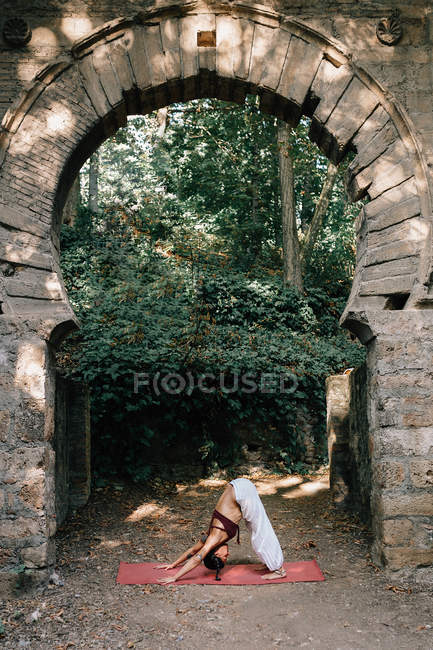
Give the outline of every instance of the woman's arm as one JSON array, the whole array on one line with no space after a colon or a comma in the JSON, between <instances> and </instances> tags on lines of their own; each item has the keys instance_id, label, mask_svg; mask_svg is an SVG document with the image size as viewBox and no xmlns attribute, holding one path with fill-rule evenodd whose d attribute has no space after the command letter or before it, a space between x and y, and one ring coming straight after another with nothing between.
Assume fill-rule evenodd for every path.
<instances>
[{"instance_id":1,"label":"woman's arm","mask_svg":"<svg viewBox=\"0 0 433 650\"><path fill-rule=\"evenodd\" d=\"M189 559L181 569L173 576L165 578L160 579L159 582L163 584L167 584L172 583L179 579L192 570L198 566L206 555L216 546L220 543L219 537L215 539L215 536L210 535L206 541L202 546L200 553L196 553L193 557Z\"/></svg>"},{"instance_id":2,"label":"woman's arm","mask_svg":"<svg viewBox=\"0 0 433 650\"><path fill-rule=\"evenodd\" d=\"M155 568L159 569L164 569L166 570L174 568L181 564L191 556L195 555L203 546L203 542L199 540L193 546L188 549L178 557L175 561L170 564L166 564L160 565Z\"/></svg>"},{"instance_id":3,"label":"woman's arm","mask_svg":"<svg viewBox=\"0 0 433 650\"><path fill-rule=\"evenodd\" d=\"M190 571L198 566L201 562L203 556L200 554L196 554L186 562L184 566L173 576L160 579L159 582L163 584L168 584L174 582Z\"/></svg>"}]
</instances>

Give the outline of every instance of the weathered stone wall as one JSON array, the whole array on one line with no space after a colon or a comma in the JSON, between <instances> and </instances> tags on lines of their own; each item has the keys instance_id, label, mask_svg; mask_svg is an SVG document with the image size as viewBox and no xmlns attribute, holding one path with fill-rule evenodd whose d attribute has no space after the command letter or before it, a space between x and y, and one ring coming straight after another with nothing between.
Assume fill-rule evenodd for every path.
<instances>
[{"instance_id":1,"label":"weathered stone wall","mask_svg":"<svg viewBox=\"0 0 433 650\"><path fill-rule=\"evenodd\" d=\"M373 555L375 561L395 570L411 567L427 567L433 564L433 409L431 403L433 380L431 365L433 357L433 315L429 312L408 312L386 314L376 321L377 338L369 344L367 365L351 374L330 377L327 381L328 413L328 435L331 464L331 488L336 502L357 507L371 523L375 539Z\"/></svg>"},{"instance_id":2,"label":"weathered stone wall","mask_svg":"<svg viewBox=\"0 0 433 650\"><path fill-rule=\"evenodd\" d=\"M330 469L330 487L333 500L337 506L344 506L357 510L363 519L369 524L371 517L370 507L371 487L371 456L369 446L369 426L367 414L367 366L363 365L348 374L329 376L326 381L328 449Z\"/></svg>"},{"instance_id":3,"label":"weathered stone wall","mask_svg":"<svg viewBox=\"0 0 433 650\"><path fill-rule=\"evenodd\" d=\"M371 467L371 451L369 447L369 434L370 428L368 418L368 398L367 394L368 376L368 366L364 365L354 370L349 376L350 388L349 448L352 467L352 502L354 509L358 511L366 522L371 522L370 500L372 484Z\"/></svg>"},{"instance_id":4,"label":"weathered stone wall","mask_svg":"<svg viewBox=\"0 0 433 650\"><path fill-rule=\"evenodd\" d=\"M69 469L69 507L73 509L86 504L90 495L91 481L91 441L90 418L90 394L88 386L71 380L68 382L67 399L69 405L68 410Z\"/></svg>"},{"instance_id":5,"label":"weathered stone wall","mask_svg":"<svg viewBox=\"0 0 433 650\"><path fill-rule=\"evenodd\" d=\"M56 372L55 435L53 445L56 456L55 480L56 486L56 519L58 527L64 521L69 511L86 503L90 495L91 476L90 465L90 397L88 387L80 383L62 376Z\"/></svg>"},{"instance_id":6,"label":"weathered stone wall","mask_svg":"<svg viewBox=\"0 0 433 650\"><path fill-rule=\"evenodd\" d=\"M297 19L344 44L352 53L357 63L368 69L370 73L399 98L402 104L410 113L419 132L427 135L425 143L429 147L428 154L432 156L430 136L433 131L431 117L432 108L430 98L432 85L431 66L432 3L423 0L380 0L360 3L356 0L337 2L330 0L291 0L270 2L264 1L260 4ZM42 67L71 46L75 41L106 22L122 16L133 15L154 4L145 0L1 0L1 27L8 18L19 16L25 19L32 30L32 39L23 49L14 49L1 37L3 75L0 94L0 110L4 113L17 94L17 87L25 85ZM376 34L376 26L382 16L389 16L395 8L400 9L403 34L396 47L389 47L378 41ZM175 0L169 4L184 4Z\"/></svg>"},{"instance_id":7,"label":"weathered stone wall","mask_svg":"<svg viewBox=\"0 0 433 650\"><path fill-rule=\"evenodd\" d=\"M56 518L57 526L60 526L65 519L69 509L69 485L70 481L69 472L69 455L68 424L67 381L58 373L56 373L55 417L55 431L54 435L53 446L55 453L55 488Z\"/></svg>"},{"instance_id":8,"label":"weathered stone wall","mask_svg":"<svg viewBox=\"0 0 433 650\"><path fill-rule=\"evenodd\" d=\"M393 569L401 569L405 567L425 567L433 565L433 410L432 403L433 381L432 367L433 353L433 315L430 311L412 312L399 312L395 318L386 318L386 314L379 314L376 323L377 337L370 347L368 362L370 376L368 390L374 394L370 404L370 442L372 465L372 489L371 504L373 531L375 538L373 549L375 560Z\"/></svg>"},{"instance_id":9,"label":"weathered stone wall","mask_svg":"<svg viewBox=\"0 0 433 650\"><path fill-rule=\"evenodd\" d=\"M348 375L337 375L326 378L327 421L328 451L330 470L330 489L334 503L338 506L351 504L352 494L352 484L351 479L352 467L349 444L350 432L350 403L351 399L350 388L350 379Z\"/></svg>"},{"instance_id":10,"label":"weathered stone wall","mask_svg":"<svg viewBox=\"0 0 433 650\"><path fill-rule=\"evenodd\" d=\"M429 533L432 522L432 446L431 367L433 296L431 170L433 160L431 3L416 1L399 4L403 37L393 46L384 45L376 36L378 20L396 6L394 1L376 3L301 1L248 6L242 3L160 5L144 13L145 3L114 0L19 0L2 3L3 32L6 19L18 15L28 21L34 35L25 47L15 48L3 42L0 64L7 73L0 82L0 103L5 111L0 132L0 357L1 361L0 448L0 539L5 569L23 560L29 569L48 567L53 560L51 539L55 531L54 374L50 350L77 324L65 291L59 267L58 229L63 206L78 169L99 144L126 123L127 114L145 113L170 103L209 95L242 103L247 92L259 94L262 109L294 125L303 113L311 118L310 138L337 164L350 149L357 153L348 170L347 185L350 198L369 198L357 220L357 264L351 295L341 321L368 345L367 412L372 472L371 505L375 558L393 568L422 566L433 561ZM209 38L204 46L201 36L204 31Z\"/></svg>"},{"instance_id":11,"label":"weathered stone wall","mask_svg":"<svg viewBox=\"0 0 433 650\"><path fill-rule=\"evenodd\" d=\"M46 567L53 564L55 550L52 538L56 530L54 473L55 455L52 446L54 427L54 390L51 357L47 343L27 323L14 321L0 317L0 335L2 343L0 361L0 419L1 423L0 448L0 553L0 592L13 587L18 576L10 570L26 565L26 582L37 583L47 575Z\"/></svg>"}]
</instances>

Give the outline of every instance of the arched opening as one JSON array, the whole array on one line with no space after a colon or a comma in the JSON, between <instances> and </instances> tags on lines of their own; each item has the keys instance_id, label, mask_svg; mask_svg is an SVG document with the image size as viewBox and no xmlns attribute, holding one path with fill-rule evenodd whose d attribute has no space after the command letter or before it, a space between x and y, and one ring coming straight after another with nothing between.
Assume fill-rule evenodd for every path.
<instances>
[{"instance_id":1,"label":"arched opening","mask_svg":"<svg viewBox=\"0 0 433 650\"><path fill-rule=\"evenodd\" d=\"M36 78L32 87L6 115L1 135L2 151L1 185L5 198L0 222L7 235L1 256L11 268L4 280L2 311L8 322L19 323L19 346L11 390L14 400L23 399L27 412L39 414L35 428L36 449L47 457L33 459L49 484L52 478L49 442L51 436L54 386L45 341L57 341L76 323L59 273L59 217L75 175L83 163L104 140L126 122L127 114L144 114L173 102L208 96L242 103L247 93L259 94L262 110L295 125L303 113L312 118L311 137L331 160L338 164L349 150L357 152L348 174L348 189L354 200L368 195L370 200L358 217L358 256L353 288L341 322L368 344L391 320L390 312L406 312L429 303L428 286L430 271L430 201L424 163L409 121L402 110L368 74L355 66L341 48L310 28L272 13L240 8L228 13L198 13L164 9L110 22L75 44L67 57L45 68ZM44 495L45 524L39 523L24 544L42 549L39 567L47 566L50 546L46 544L55 529L52 486ZM382 479L375 477L373 488L374 530L378 555L383 558L383 517L393 520L400 512L390 505L385 515L380 511ZM371 423L376 443L381 435L373 418ZM31 357L35 360L30 366L19 361ZM25 520L35 518L31 510ZM24 543L17 539L18 552ZM391 562L395 553L384 558Z\"/></svg>"},{"instance_id":2,"label":"arched opening","mask_svg":"<svg viewBox=\"0 0 433 650\"><path fill-rule=\"evenodd\" d=\"M73 230L65 226L61 260L69 298L82 324L80 361L71 342L59 358L66 371L72 355L79 374L91 380L95 419L94 470L114 468L125 477L141 474L137 459L142 459L144 473L157 466L155 440L165 441L159 462L167 476L174 476L183 461L184 472L210 471L212 462L227 462L230 454L243 459L242 445L254 456L262 446L268 460L293 465L307 456L313 464L325 449L324 389L324 377L342 367L333 359L339 349L344 367L359 365L361 355L337 321L348 294L353 263L353 218L357 208L346 201L342 177L308 140L308 125L305 121L292 137L299 219L305 234L312 221L329 172L337 181L328 228L336 230L337 244L332 235L313 256L302 260L305 291L298 296L283 275L283 245L280 171L281 123L259 111L256 96L249 96L245 106L210 100L171 105L163 116L136 119L98 149L101 205L80 214L87 221ZM292 335L296 329L312 335L317 369L309 384L299 363L300 377L291 376L298 359L304 359L303 343ZM167 367L180 384L172 394L166 383ZM271 386L262 388L259 370L265 364ZM89 167L81 176L86 189L85 205L90 193ZM152 394L152 401L139 414L137 401ZM124 420L129 409L139 417L139 422ZM214 397L218 387L227 395L224 401ZM158 117L165 120L163 136L159 134ZM143 435L130 433L139 424ZM123 435L114 435L117 421ZM277 345L270 357L264 350ZM293 405L299 399L298 416ZM201 379L203 371L211 386ZM282 392L288 397L280 402Z\"/></svg>"}]
</instances>

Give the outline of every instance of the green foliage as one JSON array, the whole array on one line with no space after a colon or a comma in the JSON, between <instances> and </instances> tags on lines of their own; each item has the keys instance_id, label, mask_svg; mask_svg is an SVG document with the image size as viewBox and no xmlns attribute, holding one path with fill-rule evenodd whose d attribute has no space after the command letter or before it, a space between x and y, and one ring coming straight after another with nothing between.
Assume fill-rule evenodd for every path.
<instances>
[{"instance_id":1,"label":"green foliage","mask_svg":"<svg viewBox=\"0 0 433 650\"><path fill-rule=\"evenodd\" d=\"M331 373L359 363L363 354L336 325L334 304L317 290L302 296L290 288L282 288L279 276L249 277L239 272L206 265L192 275L191 261L165 257L145 236L128 233L121 213L116 227L108 233L96 228L82 240L68 233L68 245L63 254L64 277L72 304L82 324L81 330L67 341L62 351L61 362L69 373L89 383L92 391L92 411L94 438L94 463L100 472L118 474L125 470L137 480L149 477L151 463L170 457L170 449L184 443L188 450L189 463L202 457L208 467L229 465L239 451L240 441L232 433L242 421L250 419L269 431L268 443L294 459L297 453L295 423L296 409L305 404L325 422L324 379ZM194 389L191 394L157 394L147 386L134 393L134 373L145 373L151 378L173 372L185 378L190 373L196 378L208 372L218 377L223 372L226 389L232 385L234 373L241 376L249 373L258 383L267 372L278 377L294 374L299 385L291 393L227 392L220 389L210 394Z\"/></svg>"},{"instance_id":2,"label":"green foliage","mask_svg":"<svg viewBox=\"0 0 433 650\"><path fill-rule=\"evenodd\" d=\"M62 268L69 297L83 327L67 340L58 357L63 370L91 386L94 466L101 481L123 473L138 481L148 479L154 464L202 462L207 469L230 466L239 455L242 439L238 433L244 422L254 422L257 434L285 465L295 467L299 453L296 426L296 412L303 410L317 416L316 442L323 448L325 423L324 380L328 375L362 362L364 352L338 326L338 319L347 298L353 261L353 236L351 218L340 179L325 219L323 233L307 270L304 296L281 284L281 232L275 120L259 113L255 98L248 98L245 109L207 99L171 108L169 126L161 139L155 115L136 118L101 147L101 213L95 216L82 209L74 227L62 227ZM327 164L307 139L307 125L303 122L292 138L297 178L296 202L301 232L312 216ZM174 386L176 376L195 382L179 393ZM261 390L244 390L246 378L262 386ZM160 384L168 374L175 375L165 391ZM280 391L279 379L286 376L286 392ZM203 391L195 385L200 377L209 390ZM239 390L229 389L241 377ZM134 376L141 380L135 392ZM82 191L87 191L83 174Z\"/></svg>"}]
</instances>

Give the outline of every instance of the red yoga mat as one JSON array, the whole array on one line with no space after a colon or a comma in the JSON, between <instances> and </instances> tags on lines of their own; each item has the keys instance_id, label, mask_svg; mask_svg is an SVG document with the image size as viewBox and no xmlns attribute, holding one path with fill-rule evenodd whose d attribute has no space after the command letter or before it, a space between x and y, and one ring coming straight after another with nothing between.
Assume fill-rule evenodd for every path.
<instances>
[{"instance_id":1,"label":"red yoga mat","mask_svg":"<svg viewBox=\"0 0 433 650\"><path fill-rule=\"evenodd\" d=\"M289 582L302 582L321 581L325 579L316 561L285 562L286 577L270 581L261 579L261 575L267 572L266 570L260 572L255 570L256 565L250 564L228 565L220 572L221 581L215 581L215 572L208 570L203 564L196 568L184 577L172 584L203 584L226 585L258 585L275 584ZM157 579L174 575L177 569L167 571L155 568L160 563L132 563L120 562L119 569L116 582L120 584L159 584Z\"/></svg>"}]
</instances>

